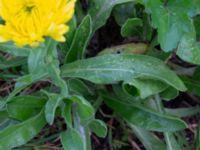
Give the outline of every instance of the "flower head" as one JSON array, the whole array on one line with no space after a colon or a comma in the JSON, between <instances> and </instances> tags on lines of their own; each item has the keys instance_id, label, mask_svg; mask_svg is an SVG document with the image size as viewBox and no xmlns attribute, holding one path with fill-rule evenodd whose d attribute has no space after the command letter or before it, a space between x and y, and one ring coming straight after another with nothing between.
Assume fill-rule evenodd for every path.
<instances>
[{"instance_id":1,"label":"flower head","mask_svg":"<svg viewBox=\"0 0 200 150\"><path fill-rule=\"evenodd\" d=\"M57 41L61 42L65 41L64 33L68 32L69 28L66 24L72 17L74 13L75 0L0 0L0 17L4 20L5 24L0 24L0 42L14 41L16 45L20 46L29 45L33 47L38 45L39 43L44 41L44 38L48 36L52 38Z\"/></svg>"}]
</instances>

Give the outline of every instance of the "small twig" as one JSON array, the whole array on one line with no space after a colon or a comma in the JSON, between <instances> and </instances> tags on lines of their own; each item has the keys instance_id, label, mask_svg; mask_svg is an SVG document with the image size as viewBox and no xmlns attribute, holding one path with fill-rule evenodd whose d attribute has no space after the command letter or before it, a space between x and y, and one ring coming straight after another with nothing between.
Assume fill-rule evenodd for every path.
<instances>
[{"instance_id":1,"label":"small twig","mask_svg":"<svg viewBox=\"0 0 200 150\"><path fill-rule=\"evenodd\" d=\"M134 141L129 137L128 139L134 149L135 148L137 150L141 150L137 143Z\"/></svg>"},{"instance_id":2,"label":"small twig","mask_svg":"<svg viewBox=\"0 0 200 150\"><path fill-rule=\"evenodd\" d=\"M108 115L104 113L100 108L99 110L100 114L104 117L109 118L113 118L113 116L112 115Z\"/></svg>"},{"instance_id":3,"label":"small twig","mask_svg":"<svg viewBox=\"0 0 200 150\"><path fill-rule=\"evenodd\" d=\"M196 133L196 129L194 129L198 127L198 125L196 124L191 124L187 126L189 127L188 128L194 135Z\"/></svg>"},{"instance_id":4,"label":"small twig","mask_svg":"<svg viewBox=\"0 0 200 150\"><path fill-rule=\"evenodd\" d=\"M96 136L92 135L92 136L94 140L97 144L101 144L101 143Z\"/></svg>"},{"instance_id":5,"label":"small twig","mask_svg":"<svg viewBox=\"0 0 200 150\"><path fill-rule=\"evenodd\" d=\"M10 85L5 87L1 89L0 88L0 92L9 91L11 91L9 89L13 88L14 85Z\"/></svg>"}]
</instances>

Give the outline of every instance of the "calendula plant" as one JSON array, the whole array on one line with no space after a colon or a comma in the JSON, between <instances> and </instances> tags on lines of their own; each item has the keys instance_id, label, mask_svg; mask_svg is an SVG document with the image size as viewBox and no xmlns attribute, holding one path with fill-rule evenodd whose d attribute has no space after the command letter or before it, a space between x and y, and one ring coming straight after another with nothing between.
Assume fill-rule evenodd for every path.
<instances>
[{"instance_id":1,"label":"calendula plant","mask_svg":"<svg viewBox=\"0 0 200 150\"><path fill-rule=\"evenodd\" d=\"M200 149L200 130L198 126L199 116L200 76L200 47L198 41L200 37L200 0L93 0L89 1L73 0L0 0L0 103L0 150L19 149L17 150L46 149L84 150L113 149L182 150Z\"/></svg>"}]
</instances>

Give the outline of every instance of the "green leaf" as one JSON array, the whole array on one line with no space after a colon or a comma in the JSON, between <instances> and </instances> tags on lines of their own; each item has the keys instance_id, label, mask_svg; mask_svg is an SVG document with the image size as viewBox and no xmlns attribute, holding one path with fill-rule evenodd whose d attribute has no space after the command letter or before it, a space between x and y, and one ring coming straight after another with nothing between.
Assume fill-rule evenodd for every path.
<instances>
[{"instance_id":1,"label":"green leaf","mask_svg":"<svg viewBox=\"0 0 200 150\"><path fill-rule=\"evenodd\" d=\"M185 34L181 40L181 41L178 47L177 55L183 59L183 60L196 64L200 64L200 44L196 42L196 33L191 33L193 32L186 34Z\"/></svg>"},{"instance_id":2,"label":"green leaf","mask_svg":"<svg viewBox=\"0 0 200 150\"><path fill-rule=\"evenodd\" d=\"M83 146L82 149L85 150L91 150L91 143L90 134L91 134L89 129L88 127L88 123L90 122L85 123L84 124L82 120L83 116L81 113L83 113L78 110L81 109L75 106L73 108L73 119L74 127L79 133L83 142ZM92 118L93 120L93 117Z\"/></svg>"},{"instance_id":3,"label":"green leaf","mask_svg":"<svg viewBox=\"0 0 200 150\"><path fill-rule=\"evenodd\" d=\"M16 57L18 58L14 58L10 60L5 60L0 58L0 69L5 69L13 67L15 67L26 64L27 59L22 57Z\"/></svg>"},{"instance_id":4,"label":"green leaf","mask_svg":"<svg viewBox=\"0 0 200 150\"><path fill-rule=\"evenodd\" d=\"M158 58L164 61L168 59L170 56L171 52L166 53L166 52L159 50L153 47L157 46L157 44L153 45L155 44L152 43L153 46L149 47L147 54L148 55L153 57Z\"/></svg>"},{"instance_id":5,"label":"green leaf","mask_svg":"<svg viewBox=\"0 0 200 150\"><path fill-rule=\"evenodd\" d=\"M190 144L184 132L180 132L178 133L174 133L175 139L176 139L179 146L183 149L185 148L187 150L191 150L193 146L192 144L191 146L191 142Z\"/></svg>"},{"instance_id":6,"label":"green leaf","mask_svg":"<svg viewBox=\"0 0 200 150\"><path fill-rule=\"evenodd\" d=\"M111 97L106 94L101 93L101 96L107 105L111 108L118 114L128 122L134 125L144 128L148 130L163 132L168 131L168 132L172 131L171 132L183 129L187 127L187 126L184 121L183 121L179 119L178 118L163 114L160 113L152 110L142 105L135 103L126 103L121 100L117 100L116 98Z\"/></svg>"},{"instance_id":7,"label":"green leaf","mask_svg":"<svg viewBox=\"0 0 200 150\"><path fill-rule=\"evenodd\" d=\"M32 85L31 84L43 79L46 77L47 77L47 73L46 72L42 74L28 75L23 76L17 79L17 82L16 82L14 90L12 91L6 100L6 102L9 102L15 95L28 86Z\"/></svg>"},{"instance_id":8,"label":"green leaf","mask_svg":"<svg viewBox=\"0 0 200 150\"><path fill-rule=\"evenodd\" d=\"M118 25L122 26L127 20L127 19L135 17L134 13L135 11L135 3L131 2L130 3L126 3L119 5L116 6L113 11L113 14L117 23L118 23Z\"/></svg>"},{"instance_id":9,"label":"green leaf","mask_svg":"<svg viewBox=\"0 0 200 150\"><path fill-rule=\"evenodd\" d=\"M134 86L137 90L137 92L135 96L139 96L143 99L144 99L148 97L159 93L166 89L168 86L162 82L156 80L152 80L144 79L136 78L138 79L133 79L133 80L129 82L125 82L124 85L125 88L128 85ZM135 94L133 93L129 93L133 95Z\"/></svg>"},{"instance_id":10,"label":"green leaf","mask_svg":"<svg viewBox=\"0 0 200 150\"><path fill-rule=\"evenodd\" d=\"M50 52L48 52L48 55L50 59L49 62L49 64L46 64L46 66L48 69L47 71L49 76L51 77L52 81L54 84L55 85L59 88L60 92L60 96L63 97L63 98L68 96L68 88L66 82L62 79L60 75L60 71L59 62L56 49L52 49L54 50L50 50Z\"/></svg>"},{"instance_id":11,"label":"green leaf","mask_svg":"<svg viewBox=\"0 0 200 150\"><path fill-rule=\"evenodd\" d=\"M46 71L52 80L55 85L60 88L60 96L64 97L63 98L68 96L68 89L67 85L63 79L61 78L60 73L60 63L58 57L58 53L56 47L57 47L57 43L54 41L50 39L45 43L46 47L45 47L47 50L47 56L43 56L45 57L41 60L45 62L45 69L44 69L42 65L40 69L42 69L43 68L44 72L46 69Z\"/></svg>"},{"instance_id":12,"label":"green leaf","mask_svg":"<svg viewBox=\"0 0 200 150\"><path fill-rule=\"evenodd\" d=\"M33 75L34 74L41 74L47 71L45 70L47 69L45 65L45 57L47 54L47 50L44 44L41 44L40 46L36 48L30 49L30 53L28 57L28 65L29 73Z\"/></svg>"},{"instance_id":13,"label":"green leaf","mask_svg":"<svg viewBox=\"0 0 200 150\"><path fill-rule=\"evenodd\" d=\"M160 93L160 97L161 96L163 100L169 101L175 99L179 94L180 93L176 90L178 89L176 89L169 87L167 89Z\"/></svg>"},{"instance_id":14,"label":"green leaf","mask_svg":"<svg viewBox=\"0 0 200 150\"><path fill-rule=\"evenodd\" d=\"M4 150L8 150L13 148L16 147L20 146L26 143L30 140L37 135L44 126L46 124L43 111L36 116L28 120L23 122L16 125L11 126L7 128L0 132L0 149Z\"/></svg>"},{"instance_id":15,"label":"green leaf","mask_svg":"<svg viewBox=\"0 0 200 150\"><path fill-rule=\"evenodd\" d=\"M107 134L107 127L105 123L100 120L93 120L89 125L90 130L95 133L98 137L105 138Z\"/></svg>"},{"instance_id":16,"label":"green leaf","mask_svg":"<svg viewBox=\"0 0 200 150\"><path fill-rule=\"evenodd\" d=\"M171 51L178 46L178 44L184 34L188 32L192 32L193 24L190 17L189 18L188 11L189 11L188 6L192 4L190 0L182 0L176 1L178 0L169 1L165 7L164 3L160 1L162 0L152 0L154 1L148 0L143 0L143 2L147 10L147 12L151 13L152 17L152 21L155 28L158 28L158 40L161 45L161 47L165 52Z\"/></svg>"},{"instance_id":17,"label":"green leaf","mask_svg":"<svg viewBox=\"0 0 200 150\"><path fill-rule=\"evenodd\" d=\"M188 92L195 95L200 96L200 67L197 67L197 68L193 74L192 76L181 76L181 78L187 87L188 89L187 93Z\"/></svg>"},{"instance_id":18,"label":"green leaf","mask_svg":"<svg viewBox=\"0 0 200 150\"><path fill-rule=\"evenodd\" d=\"M77 21L75 16L69 21L68 25L70 29L68 33L66 35L66 41L67 45L71 45L71 44L73 40L73 38L75 34L77 26Z\"/></svg>"},{"instance_id":19,"label":"green leaf","mask_svg":"<svg viewBox=\"0 0 200 150\"><path fill-rule=\"evenodd\" d=\"M187 7L188 15L192 17L193 17L199 14L200 14L200 1L198 0L191 0L193 1L189 0L181 0L186 4L185 7L186 5L185 10ZM176 1L176 3L178 4L181 2L177 0Z\"/></svg>"},{"instance_id":20,"label":"green leaf","mask_svg":"<svg viewBox=\"0 0 200 150\"><path fill-rule=\"evenodd\" d=\"M80 118L80 124L85 125L87 125L94 117L94 111L95 113L93 106L86 100L82 97L80 96L78 96L74 95L76 96L71 96L69 99L73 102L77 104L79 104L74 106L75 108L76 106L76 111L77 111Z\"/></svg>"},{"instance_id":21,"label":"green leaf","mask_svg":"<svg viewBox=\"0 0 200 150\"><path fill-rule=\"evenodd\" d=\"M82 147L84 147L83 141L79 132L78 132L74 129L73 128L69 128L68 130L62 133L61 134L61 140L64 150L86 150Z\"/></svg>"},{"instance_id":22,"label":"green leaf","mask_svg":"<svg viewBox=\"0 0 200 150\"><path fill-rule=\"evenodd\" d=\"M190 1L192 0L171 0L167 1L166 5L160 0L153 0L155 1L147 0L143 0L143 4L144 4L147 10L152 16L152 20L154 27L158 29L158 40L161 45L161 47L164 51L169 52L178 47L178 49L177 53L183 60L196 64L200 64L200 56L199 51L200 47L198 43L196 43L196 35L194 27L194 24L191 17L193 17L198 14L199 14L200 10L200 4L198 0Z\"/></svg>"},{"instance_id":23,"label":"green leaf","mask_svg":"<svg viewBox=\"0 0 200 150\"><path fill-rule=\"evenodd\" d=\"M137 137L143 144L143 145L146 149L147 150L164 150L166 149L166 145L157 137L151 133L145 130L135 126L133 124L129 124L129 125L133 131L133 132Z\"/></svg>"},{"instance_id":24,"label":"green leaf","mask_svg":"<svg viewBox=\"0 0 200 150\"><path fill-rule=\"evenodd\" d=\"M112 87L114 92L118 99L123 99L123 101L129 103L140 102L141 100L141 98L137 97L136 98L133 94L129 94L131 93L127 91L132 91L132 93L137 93L137 89L132 86L131 85L130 89L127 89L127 86L126 89L123 85L121 88L121 85L114 84Z\"/></svg>"},{"instance_id":25,"label":"green leaf","mask_svg":"<svg viewBox=\"0 0 200 150\"><path fill-rule=\"evenodd\" d=\"M182 150L181 146L180 146L176 140L176 139L172 133L166 132L165 134L165 138L167 145L167 150Z\"/></svg>"},{"instance_id":26,"label":"green leaf","mask_svg":"<svg viewBox=\"0 0 200 150\"><path fill-rule=\"evenodd\" d=\"M82 149L85 150L91 150L90 132L88 126L93 119L94 121L94 109L90 103L82 97L80 96L75 95L70 97L69 96L69 101L70 99L73 103L72 107L73 106L72 111L74 127L79 133L81 137L83 142L83 146Z\"/></svg>"},{"instance_id":27,"label":"green leaf","mask_svg":"<svg viewBox=\"0 0 200 150\"><path fill-rule=\"evenodd\" d=\"M70 48L65 59L66 59L66 62L72 62L76 60L81 59L84 57L85 50L90 38L92 31L92 23L91 18L89 15L85 17L80 25L76 31L75 35Z\"/></svg>"},{"instance_id":28,"label":"green leaf","mask_svg":"<svg viewBox=\"0 0 200 150\"><path fill-rule=\"evenodd\" d=\"M87 6L88 2L87 0L84 4L85 4L83 7L83 4L81 1L76 1L75 10L75 15L77 19L77 24L80 24L84 17L87 15L84 7L86 5Z\"/></svg>"},{"instance_id":29,"label":"green leaf","mask_svg":"<svg viewBox=\"0 0 200 150\"><path fill-rule=\"evenodd\" d=\"M7 112L8 111L0 111L0 131L7 127L8 126L10 121L9 116Z\"/></svg>"},{"instance_id":30,"label":"green leaf","mask_svg":"<svg viewBox=\"0 0 200 150\"><path fill-rule=\"evenodd\" d=\"M198 106L194 106L196 107L183 108L169 109L166 108L165 110L167 114L168 114L179 117L185 117L192 116L200 112L200 107Z\"/></svg>"},{"instance_id":31,"label":"green leaf","mask_svg":"<svg viewBox=\"0 0 200 150\"><path fill-rule=\"evenodd\" d=\"M22 121L27 120L29 118L34 116L39 113L45 104L46 100L40 97L30 96L19 96L12 98L7 104L7 110L9 114L10 117Z\"/></svg>"},{"instance_id":32,"label":"green leaf","mask_svg":"<svg viewBox=\"0 0 200 150\"><path fill-rule=\"evenodd\" d=\"M197 131L197 133L195 139L196 139L195 142L195 146L196 150L200 149L200 126L199 124Z\"/></svg>"},{"instance_id":33,"label":"green leaf","mask_svg":"<svg viewBox=\"0 0 200 150\"><path fill-rule=\"evenodd\" d=\"M8 113L5 111L0 111L0 124L5 121L8 117Z\"/></svg>"},{"instance_id":34,"label":"green leaf","mask_svg":"<svg viewBox=\"0 0 200 150\"><path fill-rule=\"evenodd\" d=\"M62 105L61 106L62 110L61 108L62 112L62 117L64 118L65 122L66 123L68 127L72 128L73 123L72 122L72 109L73 103L72 102L67 100L68 101L64 101L66 102Z\"/></svg>"},{"instance_id":35,"label":"green leaf","mask_svg":"<svg viewBox=\"0 0 200 150\"><path fill-rule=\"evenodd\" d=\"M60 95L52 93L49 93L45 91L44 92L48 97L49 98L45 106L45 117L47 122L51 125L53 124L55 117L56 110L63 99L64 98L60 96Z\"/></svg>"},{"instance_id":36,"label":"green leaf","mask_svg":"<svg viewBox=\"0 0 200 150\"><path fill-rule=\"evenodd\" d=\"M141 19L137 18L130 18L132 19L128 19L123 25L121 29L121 35L124 37L139 36L143 35L142 34L142 28L141 28L143 25L143 23Z\"/></svg>"},{"instance_id":37,"label":"green leaf","mask_svg":"<svg viewBox=\"0 0 200 150\"><path fill-rule=\"evenodd\" d=\"M29 73L32 74L42 74L49 71L47 70L49 70L47 66L50 65L54 65L54 63L59 63L55 60L57 60L57 52L56 50L57 42L49 38L44 42L46 43L39 44L41 45L35 48L30 49L30 53L28 57L28 63ZM58 65L60 64L55 64Z\"/></svg>"},{"instance_id":38,"label":"green leaf","mask_svg":"<svg viewBox=\"0 0 200 150\"><path fill-rule=\"evenodd\" d=\"M98 57L88 59L84 60L80 60L73 63L67 64L65 65L61 68L63 77L75 77L85 79L97 84L110 84L115 83L119 81L123 81L130 82L134 79L136 78L151 79L158 80L167 84L181 91L185 91L187 89L186 88L182 81L177 77L175 73L168 69L163 62L158 59L153 58L148 56L140 55L132 55L125 54L121 55L106 55Z\"/></svg>"},{"instance_id":39,"label":"green leaf","mask_svg":"<svg viewBox=\"0 0 200 150\"><path fill-rule=\"evenodd\" d=\"M0 43L0 51L5 52L12 54L16 56L28 56L30 52L30 48L25 47L21 48L19 48L12 43L8 42L10 43Z\"/></svg>"},{"instance_id":40,"label":"green leaf","mask_svg":"<svg viewBox=\"0 0 200 150\"><path fill-rule=\"evenodd\" d=\"M77 25L77 21L75 15L68 23L69 29L70 29L68 33L66 35L66 41L63 43L59 43L60 46L62 51L63 51L64 55L65 54L69 51L71 45L76 31Z\"/></svg>"},{"instance_id":41,"label":"green leaf","mask_svg":"<svg viewBox=\"0 0 200 150\"><path fill-rule=\"evenodd\" d=\"M199 39L200 37L200 16L196 16L194 19L194 24L196 32L197 39Z\"/></svg>"},{"instance_id":42,"label":"green leaf","mask_svg":"<svg viewBox=\"0 0 200 150\"><path fill-rule=\"evenodd\" d=\"M133 0L114 0L110 1L106 0L94 0L96 1L92 1L90 5L89 13L92 18L93 26L93 33L98 29L105 24L110 15L112 10L116 5L125 3L129 2L133 2Z\"/></svg>"},{"instance_id":43,"label":"green leaf","mask_svg":"<svg viewBox=\"0 0 200 150\"><path fill-rule=\"evenodd\" d=\"M70 92L77 94L83 95L85 98L85 96L94 95L94 91L82 81L78 79L71 79L67 80L67 82Z\"/></svg>"}]
</instances>

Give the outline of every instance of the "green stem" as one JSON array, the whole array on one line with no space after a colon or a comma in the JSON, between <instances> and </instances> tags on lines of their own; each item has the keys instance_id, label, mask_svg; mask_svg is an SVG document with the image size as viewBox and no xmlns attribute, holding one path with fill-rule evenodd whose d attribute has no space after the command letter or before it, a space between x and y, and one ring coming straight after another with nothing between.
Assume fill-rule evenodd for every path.
<instances>
[{"instance_id":1,"label":"green stem","mask_svg":"<svg viewBox=\"0 0 200 150\"><path fill-rule=\"evenodd\" d=\"M163 104L161 99L159 95L157 95L159 94L155 95L155 99L157 108L159 112L165 114L165 112ZM169 132L164 132L165 142L166 140L167 148L169 150L173 150L173 148L171 144L170 137L171 137L171 133Z\"/></svg>"}]
</instances>

